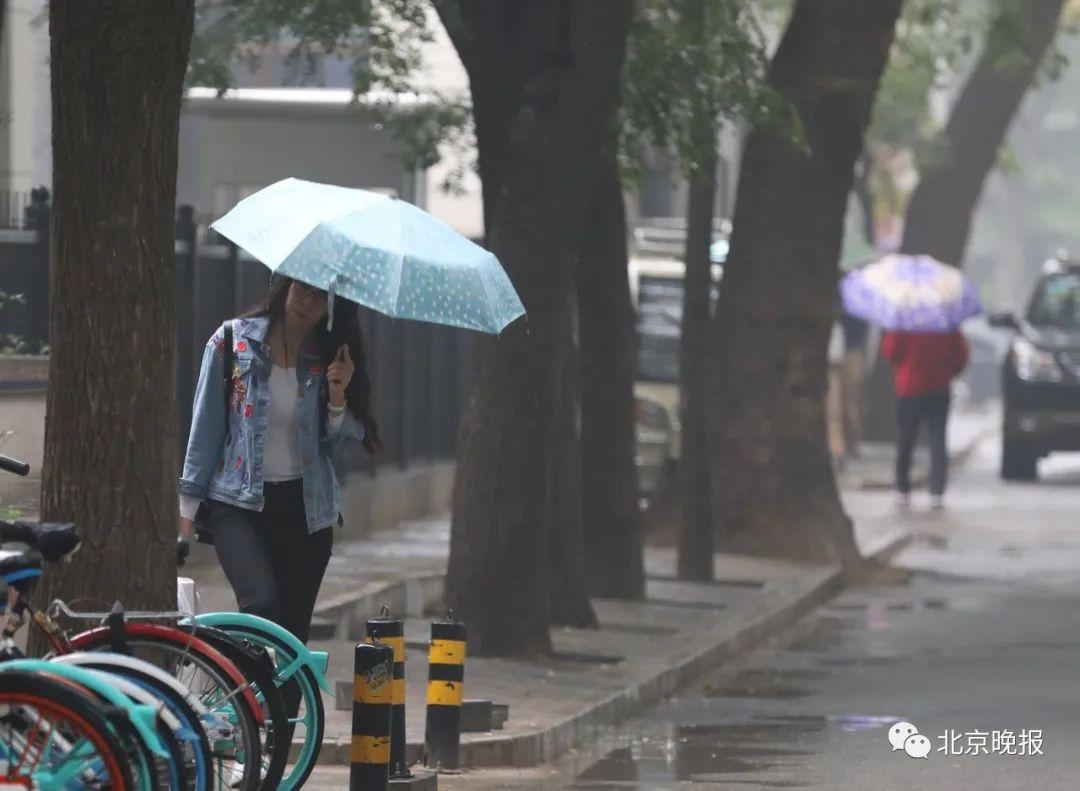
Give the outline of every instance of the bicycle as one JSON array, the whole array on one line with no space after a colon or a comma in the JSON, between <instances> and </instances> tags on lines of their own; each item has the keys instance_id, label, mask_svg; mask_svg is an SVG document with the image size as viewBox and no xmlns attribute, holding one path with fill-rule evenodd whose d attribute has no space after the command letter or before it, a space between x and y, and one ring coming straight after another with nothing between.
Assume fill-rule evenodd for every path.
<instances>
[{"instance_id":1,"label":"bicycle","mask_svg":"<svg viewBox=\"0 0 1080 791\"><path fill-rule=\"evenodd\" d=\"M215 664L226 658L245 667L231 678L244 692L247 708L255 713L258 728L262 730L269 758L261 764L262 788L299 789L313 770L318 757L325 728L325 715L320 690L332 695L326 676L329 658L326 652L311 651L291 633L269 620L242 613L210 613L182 619L175 626L140 623L138 619L179 618L181 613L128 612L114 618L109 624L68 638L55 622L57 615L99 619L104 613L74 613L61 601L53 601L46 612L35 609L24 593L14 602L15 616L8 629L18 630L28 615L58 654L123 646L126 651L138 646L145 651L160 651L175 658L183 646L182 656L199 657L194 663ZM33 525L0 523L0 531L20 531L24 540L41 543L47 560L72 551L78 542L72 525ZM278 690L287 684L298 685L303 709L292 719L285 714ZM285 772L291 745L272 734L288 733L290 726L300 732L300 752L290 771ZM0 467L25 475L29 466L0 455ZM177 561L182 567L187 548L185 541L177 546Z\"/></svg>"},{"instance_id":2,"label":"bicycle","mask_svg":"<svg viewBox=\"0 0 1080 791\"><path fill-rule=\"evenodd\" d=\"M177 628L147 623L128 623L119 609L104 615L108 625L77 636L85 645L69 639L48 614L35 609L29 596L42 572L42 559L58 560L78 545L74 526L53 524L37 525L0 522L0 541L10 542L13 537L23 539L22 545L39 551L18 553L0 562L0 573L16 592L11 615L0 637L0 642L11 653L15 651L13 639L28 616L47 637L56 655L68 655L80 650L103 649L138 655L149 664L167 668L190 687L205 706L201 727L217 735L213 742L213 774L222 786L250 791L259 787L262 766L259 728L262 723L262 710L250 685L233 663L203 640ZM95 645L95 638L104 632L108 639ZM75 614L95 618L101 614ZM201 787L210 788L208 781Z\"/></svg>"}]
</instances>

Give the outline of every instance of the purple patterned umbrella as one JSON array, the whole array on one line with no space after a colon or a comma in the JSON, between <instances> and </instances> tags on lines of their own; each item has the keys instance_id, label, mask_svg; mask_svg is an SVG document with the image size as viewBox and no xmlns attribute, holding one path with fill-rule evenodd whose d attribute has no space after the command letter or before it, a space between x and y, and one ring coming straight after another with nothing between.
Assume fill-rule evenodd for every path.
<instances>
[{"instance_id":1,"label":"purple patterned umbrella","mask_svg":"<svg viewBox=\"0 0 1080 791\"><path fill-rule=\"evenodd\" d=\"M983 308L975 286L958 269L941 263L929 256L914 256L894 254L847 274L841 282L841 294L845 311L888 330L936 332L947 332L956 328L965 320L981 313Z\"/></svg>"}]
</instances>

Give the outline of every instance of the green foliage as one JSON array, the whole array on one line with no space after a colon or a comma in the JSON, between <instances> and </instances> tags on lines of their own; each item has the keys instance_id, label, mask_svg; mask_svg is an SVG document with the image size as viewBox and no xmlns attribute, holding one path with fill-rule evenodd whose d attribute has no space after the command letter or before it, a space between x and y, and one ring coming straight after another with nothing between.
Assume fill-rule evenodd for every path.
<instances>
[{"instance_id":1,"label":"green foliage","mask_svg":"<svg viewBox=\"0 0 1080 791\"><path fill-rule=\"evenodd\" d=\"M0 520L7 521L14 521L23 517L24 513L23 509L15 506L0 505Z\"/></svg>"},{"instance_id":2,"label":"green foliage","mask_svg":"<svg viewBox=\"0 0 1080 791\"><path fill-rule=\"evenodd\" d=\"M641 0L632 25L623 77L623 105L620 119L623 165L631 176L639 174L650 145L673 151L688 172L698 168L716 141L702 141L695 118L710 118L717 129L736 116L757 125L769 124L798 140L798 123L792 108L766 84L769 59L766 41L750 4L742 0Z\"/></svg>"},{"instance_id":3,"label":"green foliage","mask_svg":"<svg viewBox=\"0 0 1080 791\"><path fill-rule=\"evenodd\" d=\"M48 354L48 348L45 344L27 341L21 337L13 334L0 333L0 355L25 354ZM9 294L5 292L0 292L0 313L11 304L25 305L26 301L23 294Z\"/></svg>"},{"instance_id":4,"label":"green foliage","mask_svg":"<svg viewBox=\"0 0 1080 791\"><path fill-rule=\"evenodd\" d=\"M979 49L989 53L999 69L1015 68L1027 63L1019 45L1029 21L1025 0L908 0L897 28L897 35L875 104L873 118L868 134L868 147L911 151L924 166L934 164L943 153L937 138L942 124L931 115L931 95L935 92L956 93ZM1041 79L1058 79L1069 61L1060 47L1054 47L1044 61Z\"/></svg>"},{"instance_id":5,"label":"green foliage","mask_svg":"<svg viewBox=\"0 0 1080 791\"><path fill-rule=\"evenodd\" d=\"M930 112L931 91L947 88L961 67L971 55L986 26L984 3L959 0L908 0L898 26L893 48L876 100L868 138L869 145L884 145L894 148L918 149L938 131Z\"/></svg>"},{"instance_id":6,"label":"green foliage","mask_svg":"<svg viewBox=\"0 0 1080 791\"><path fill-rule=\"evenodd\" d=\"M288 50L286 62L297 77L317 56L335 56L352 61L357 93L379 90L406 92L410 89L409 76L420 64L420 45L431 40L431 32L426 22L426 2L422 0L375 0L371 2L351 0L199 0L196 7L196 21L187 77L189 85L203 85L225 90L232 84L231 67L235 61L257 69L262 51L269 46L281 46Z\"/></svg>"}]
</instances>

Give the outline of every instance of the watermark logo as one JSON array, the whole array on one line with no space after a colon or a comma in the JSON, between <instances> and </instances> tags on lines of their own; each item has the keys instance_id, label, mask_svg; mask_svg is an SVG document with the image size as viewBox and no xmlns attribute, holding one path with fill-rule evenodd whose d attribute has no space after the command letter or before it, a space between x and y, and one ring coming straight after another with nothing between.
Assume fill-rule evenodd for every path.
<instances>
[{"instance_id":1,"label":"watermark logo","mask_svg":"<svg viewBox=\"0 0 1080 791\"><path fill-rule=\"evenodd\" d=\"M1006 755L1031 757L1044 755L1042 729L1024 729L1017 731L1003 729L983 731L978 729L966 732L949 729L935 739L940 743L935 751L950 756ZM903 751L911 758L926 759L935 749L930 738L920 733L915 725L905 720L893 724L888 733L888 738L893 751Z\"/></svg>"},{"instance_id":2,"label":"watermark logo","mask_svg":"<svg viewBox=\"0 0 1080 791\"><path fill-rule=\"evenodd\" d=\"M917 727L910 722L902 721L894 724L889 731L889 741L894 752L902 750L911 757L918 758L927 758L932 748L928 738L920 734Z\"/></svg>"}]
</instances>

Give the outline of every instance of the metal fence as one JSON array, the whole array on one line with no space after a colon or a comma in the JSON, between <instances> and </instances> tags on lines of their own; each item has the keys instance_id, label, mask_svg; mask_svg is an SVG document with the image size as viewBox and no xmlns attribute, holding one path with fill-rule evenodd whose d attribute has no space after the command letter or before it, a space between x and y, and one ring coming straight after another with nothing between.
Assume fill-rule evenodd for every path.
<instances>
[{"instance_id":1,"label":"metal fence","mask_svg":"<svg viewBox=\"0 0 1080 791\"><path fill-rule=\"evenodd\" d=\"M374 465L361 450L344 460L347 470L373 473L381 466L392 465L404 468L418 462L454 458L458 426L467 395L471 364L472 335L467 331L418 322L397 321L364 309L360 315L370 367L373 407L386 451ZM185 441L190 427L192 401L204 346L223 321L265 303L269 285L269 271L263 265L224 240L200 241L191 207L180 206L176 223L177 375L180 435ZM0 293L22 294L23 302L0 307L0 334L18 335L29 345L48 342L49 262L49 211L47 191L24 209L22 229L0 229Z\"/></svg>"}]
</instances>

